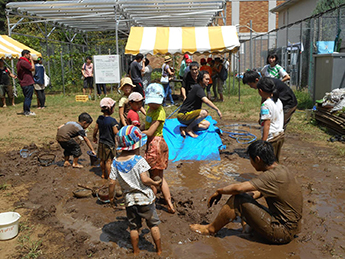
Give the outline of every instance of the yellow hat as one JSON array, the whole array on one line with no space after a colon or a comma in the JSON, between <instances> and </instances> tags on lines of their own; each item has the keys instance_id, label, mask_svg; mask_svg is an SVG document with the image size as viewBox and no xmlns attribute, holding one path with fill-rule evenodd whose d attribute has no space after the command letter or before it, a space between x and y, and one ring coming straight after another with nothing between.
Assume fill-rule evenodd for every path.
<instances>
[{"instance_id":1,"label":"yellow hat","mask_svg":"<svg viewBox=\"0 0 345 259\"><path fill-rule=\"evenodd\" d=\"M164 58L164 62L168 62L172 60L173 59L169 56L165 56Z\"/></svg>"},{"instance_id":2,"label":"yellow hat","mask_svg":"<svg viewBox=\"0 0 345 259\"><path fill-rule=\"evenodd\" d=\"M132 82L131 78L129 77L125 77L121 79L120 82L120 89L119 87L120 91L125 85L129 85L133 87L135 87L135 86Z\"/></svg>"}]
</instances>

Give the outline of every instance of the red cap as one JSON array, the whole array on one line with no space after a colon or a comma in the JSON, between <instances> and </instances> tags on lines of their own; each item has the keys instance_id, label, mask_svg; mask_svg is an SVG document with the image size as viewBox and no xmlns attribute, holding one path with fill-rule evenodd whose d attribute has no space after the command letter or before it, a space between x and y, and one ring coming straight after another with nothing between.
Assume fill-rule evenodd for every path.
<instances>
[{"instance_id":1,"label":"red cap","mask_svg":"<svg viewBox=\"0 0 345 259\"><path fill-rule=\"evenodd\" d=\"M191 63L192 61L192 60L188 58L186 61L186 63Z\"/></svg>"},{"instance_id":2,"label":"red cap","mask_svg":"<svg viewBox=\"0 0 345 259\"><path fill-rule=\"evenodd\" d=\"M210 56L208 59L207 57L207 63L209 63L213 60Z\"/></svg>"},{"instance_id":3,"label":"red cap","mask_svg":"<svg viewBox=\"0 0 345 259\"><path fill-rule=\"evenodd\" d=\"M184 58L187 59L189 59L189 55L188 54L184 54Z\"/></svg>"},{"instance_id":4,"label":"red cap","mask_svg":"<svg viewBox=\"0 0 345 259\"><path fill-rule=\"evenodd\" d=\"M206 59L204 58L203 57L200 61L201 64L206 64Z\"/></svg>"}]
</instances>

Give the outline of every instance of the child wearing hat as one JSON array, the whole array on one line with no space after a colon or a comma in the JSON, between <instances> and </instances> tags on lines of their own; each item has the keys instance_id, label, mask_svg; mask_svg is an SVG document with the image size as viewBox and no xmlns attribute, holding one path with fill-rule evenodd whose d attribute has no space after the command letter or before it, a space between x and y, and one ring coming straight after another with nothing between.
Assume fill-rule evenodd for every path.
<instances>
[{"instance_id":1,"label":"child wearing hat","mask_svg":"<svg viewBox=\"0 0 345 259\"><path fill-rule=\"evenodd\" d=\"M157 181L152 180L149 176L148 171L151 168L144 158L139 155L140 149L147 142L147 136L140 131L140 129L132 125L121 127L116 137L118 144L118 150L121 150L121 154L114 159L111 167L109 191L110 202L114 203L115 181L117 178L124 194L127 218L129 223L131 241L133 248L134 255L139 255L139 248L138 244L139 240L139 230L142 225L142 219L145 219L147 225L151 231L152 237L156 246L156 250L158 255L162 253L160 231L158 226L160 223L155 207L155 196L150 186L153 185L157 186L161 184L161 180Z\"/></svg>"},{"instance_id":2,"label":"child wearing hat","mask_svg":"<svg viewBox=\"0 0 345 259\"><path fill-rule=\"evenodd\" d=\"M140 120L138 112L142 107L144 97L139 93L137 92L132 92L129 96L128 98L131 109L129 111L127 115L127 125L132 125L136 126L140 128Z\"/></svg>"},{"instance_id":3,"label":"child wearing hat","mask_svg":"<svg viewBox=\"0 0 345 259\"><path fill-rule=\"evenodd\" d=\"M116 103L113 99L106 97L101 100L100 103L101 111L103 114L98 117L94 130L93 135L93 142L97 144L98 141L98 146L97 157L101 160L100 164L102 172L102 178L108 179L109 174L111 169L111 163L113 159L116 154L116 149L115 137L118 132L119 125L116 119L110 116L114 113L115 103ZM99 141L97 138L97 134L99 130Z\"/></svg>"},{"instance_id":4,"label":"child wearing hat","mask_svg":"<svg viewBox=\"0 0 345 259\"><path fill-rule=\"evenodd\" d=\"M158 175L162 180L162 184L161 189L168 206L168 213L175 213L175 209L173 205L171 200L171 196L168 184L163 176L163 171L167 168L168 164L169 151L166 143L163 137L163 127L166 117L166 115L162 105L164 97L164 91L162 85L157 83L151 83L147 88L145 99L145 103L149 106L146 114L145 129L144 133L148 136L148 140L147 149L145 154L145 158L151 167L150 171L150 175L153 179ZM157 190L153 187L155 194Z\"/></svg>"},{"instance_id":5,"label":"child wearing hat","mask_svg":"<svg viewBox=\"0 0 345 259\"><path fill-rule=\"evenodd\" d=\"M120 128L127 125L127 116L130 109L131 109L128 98L131 93L132 93L133 89L135 86L132 82L131 78L127 77L123 77L120 82L120 86L119 90L123 91L123 96L120 98L119 103L119 110L120 124ZM146 113L143 107L141 107L140 111L145 115L146 115Z\"/></svg>"}]
</instances>

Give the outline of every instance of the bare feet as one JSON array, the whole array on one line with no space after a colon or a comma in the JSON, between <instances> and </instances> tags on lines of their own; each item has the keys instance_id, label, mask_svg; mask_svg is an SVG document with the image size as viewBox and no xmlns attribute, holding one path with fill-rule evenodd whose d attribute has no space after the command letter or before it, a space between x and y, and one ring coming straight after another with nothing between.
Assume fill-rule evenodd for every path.
<instances>
[{"instance_id":1,"label":"bare feet","mask_svg":"<svg viewBox=\"0 0 345 259\"><path fill-rule=\"evenodd\" d=\"M8 106L5 104L4 103L3 108L6 108Z\"/></svg>"},{"instance_id":2,"label":"bare feet","mask_svg":"<svg viewBox=\"0 0 345 259\"><path fill-rule=\"evenodd\" d=\"M176 212L175 208L173 207L168 207L168 213L173 214L177 213Z\"/></svg>"},{"instance_id":3,"label":"bare feet","mask_svg":"<svg viewBox=\"0 0 345 259\"><path fill-rule=\"evenodd\" d=\"M64 167L68 167L72 165L71 164L69 161L65 161L64 163Z\"/></svg>"},{"instance_id":4,"label":"bare feet","mask_svg":"<svg viewBox=\"0 0 345 259\"><path fill-rule=\"evenodd\" d=\"M194 138L198 137L198 135L196 134L191 130L186 129L186 133L190 136Z\"/></svg>"},{"instance_id":5,"label":"bare feet","mask_svg":"<svg viewBox=\"0 0 345 259\"><path fill-rule=\"evenodd\" d=\"M83 166L79 164L73 164L73 168L78 168L79 169L83 168Z\"/></svg>"},{"instance_id":6,"label":"bare feet","mask_svg":"<svg viewBox=\"0 0 345 259\"><path fill-rule=\"evenodd\" d=\"M191 230L197 233L204 235L209 235L211 234L208 229L208 225L192 224L189 226Z\"/></svg>"},{"instance_id":7,"label":"bare feet","mask_svg":"<svg viewBox=\"0 0 345 259\"><path fill-rule=\"evenodd\" d=\"M182 137L186 137L186 127L180 127L180 130Z\"/></svg>"}]
</instances>

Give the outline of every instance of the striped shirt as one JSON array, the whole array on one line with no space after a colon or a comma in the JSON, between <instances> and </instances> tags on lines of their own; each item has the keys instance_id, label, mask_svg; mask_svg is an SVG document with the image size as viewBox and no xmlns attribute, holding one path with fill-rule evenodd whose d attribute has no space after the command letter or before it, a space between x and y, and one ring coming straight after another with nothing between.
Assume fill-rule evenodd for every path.
<instances>
[{"instance_id":1,"label":"striped shirt","mask_svg":"<svg viewBox=\"0 0 345 259\"><path fill-rule=\"evenodd\" d=\"M287 72L279 65L277 64L273 67L272 67L269 65L264 66L264 68L262 69L262 73L265 77L278 78L276 79L284 78L287 74Z\"/></svg>"}]
</instances>

